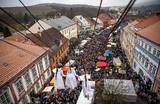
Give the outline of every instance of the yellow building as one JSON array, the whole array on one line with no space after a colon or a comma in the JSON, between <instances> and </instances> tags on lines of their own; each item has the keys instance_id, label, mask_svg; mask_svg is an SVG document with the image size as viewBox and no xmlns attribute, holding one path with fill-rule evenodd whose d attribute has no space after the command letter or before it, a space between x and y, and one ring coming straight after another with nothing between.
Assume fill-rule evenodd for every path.
<instances>
[{"instance_id":1,"label":"yellow building","mask_svg":"<svg viewBox=\"0 0 160 104\"><path fill-rule=\"evenodd\" d=\"M132 63L134 51L135 44L136 36L135 32L137 31L135 27L133 26L135 25L139 23L140 22L137 22L136 20L130 23L125 27L123 28L124 32L123 33L120 37L120 39L122 47L125 51L126 56L129 62ZM131 63L130 65L132 65Z\"/></svg>"}]
</instances>

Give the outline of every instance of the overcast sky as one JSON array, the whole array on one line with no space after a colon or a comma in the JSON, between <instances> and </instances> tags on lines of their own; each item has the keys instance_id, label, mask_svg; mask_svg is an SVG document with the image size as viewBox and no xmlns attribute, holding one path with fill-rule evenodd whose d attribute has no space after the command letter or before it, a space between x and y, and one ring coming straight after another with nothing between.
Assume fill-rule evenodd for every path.
<instances>
[{"instance_id":1,"label":"overcast sky","mask_svg":"<svg viewBox=\"0 0 160 104\"><path fill-rule=\"evenodd\" d=\"M26 6L29 6L41 3L55 3L70 4L85 4L90 5L99 6L100 2L100 0L21 0ZM118 6L125 5L131 0L103 0L102 5L102 7L109 6ZM20 2L19 1L19 0L0 0L0 7L9 7L22 6ZM136 3L139 3L149 1L153 1L151 0L137 0Z\"/></svg>"}]
</instances>

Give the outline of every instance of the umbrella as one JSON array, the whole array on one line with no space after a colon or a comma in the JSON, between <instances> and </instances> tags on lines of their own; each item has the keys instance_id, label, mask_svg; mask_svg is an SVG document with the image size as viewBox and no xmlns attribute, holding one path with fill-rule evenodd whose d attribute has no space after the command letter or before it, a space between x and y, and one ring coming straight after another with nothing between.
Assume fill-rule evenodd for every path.
<instances>
[{"instance_id":1,"label":"umbrella","mask_svg":"<svg viewBox=\"0 0 160 104\"><path fill-rule=\"evenodd\" d=\"M62 69L65 73L68 69L68 67L67 66L63 66Z\"/></svg>"},{"instance_id":2,"label":"umbrella","mask_svg":"<svg viewBox=\"0 0 160 104\"><path fill-rule=\"evenodd\" d=\"M97 62L96 65L100 67L104 67L108 65L107 64L106 62Z\"/></svg>"},{"instance_id":3,"label":"umbrella","mask_svg":"<svg viewBox=\"0 0 160 104\"><path fill-rule=\"evenodd\" d=\"M111 54L113 52L110 50L105 50L105 53Z\"/></svg>"},{"instance_id":4,"label":"umbrella","mask_svg":"<svg viewBox=\"0 0 160 104\"><path fill-rule=\"evenodd\" d=\"M106 59L106 57L100 56L99 55L98 60L100 60L105 61Z\"/></svg>"},{"instance_id":5,"label":"umbrella","mask_svg":"<svg viewBox=\"0 0 160 104\"><path fill-rule=\"evenodd\" d=\"M108 57L110 55L108 53L104 53L104 57Z\"/></svg>"}]
</instances>

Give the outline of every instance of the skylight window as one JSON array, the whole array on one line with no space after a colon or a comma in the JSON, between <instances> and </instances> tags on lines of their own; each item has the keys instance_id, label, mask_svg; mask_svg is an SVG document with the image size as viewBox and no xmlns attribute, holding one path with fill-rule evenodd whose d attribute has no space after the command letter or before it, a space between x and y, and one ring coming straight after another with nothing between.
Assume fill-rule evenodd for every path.
<instances>
[{"instance_id":1,"label":"skylight window","mask_svg":"<svg viewBox=\"0 0 160 104\"><path fill-rule=\"evenodd\" d=\"M8 64L4 62L3 64L4 66L8 66Z\"/></svg>"},{"instance_id":2,"label":"skylight window","mask_svg":"<svg viewBox=\"0 0 160 104\"><path fill-rule=\"evenodd\" d=\"M21 54L18 55L21 57L23 57L23 55Z\"/></svg>"}]
</instances>

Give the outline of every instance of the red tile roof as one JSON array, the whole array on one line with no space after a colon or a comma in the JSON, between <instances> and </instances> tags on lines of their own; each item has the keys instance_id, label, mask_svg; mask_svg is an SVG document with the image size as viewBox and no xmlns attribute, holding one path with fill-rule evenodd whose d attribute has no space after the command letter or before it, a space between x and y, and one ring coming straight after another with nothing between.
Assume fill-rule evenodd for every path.
<instances>
[{"instance_id":1,"label":"red tile roof","mask_svg":"<svg viewBox=\"0 0 160 104\"><path fill-rule=\"evenodd\" d=\"M86 21L89 22L89 23L92 27L94 25L90 20L85 17Z\"/></svg>"},{"instance_id":2,"label":"red tile roof","mask_svg":"<svg viewBox=\"0 0 160 104\"><path fill-rule=\"evenodd\" d=\"M25 37L24 39L21 35L17 34L15 34L11 36L5 38L5 40L9 40L14 41L21 42L25 41Z\"/></svg>"},{"instance_id":3,"label":"red tile roof","mask_svg":"<svg viewBox=\"0 0 160 104\"><path fill-rule=\"evenodd\" d=\"M100 14L102 15L108 19L111 20L111 18L104 13Z\"/></svg>"},{"instance_id":4,"label":"red tile roof","mask_svg":"<svg viewBox=\"0 0 160 104\"><path fill-rule=\"evenodd\" d=\"M35 35L37 36L36 38L35 36L31 34L26 34L26 35L40 45L44 47L48 47L49 46L49 48L50 48L56 44L53 43L53 39L52 41L53 38L57 45L58 44L59 45L60 44L60 40L62 40L63 43L65 43L69 40L63 36L59 31L60 30L58 30L54 28L49 28L51 29L46 30L48 33L52 38L52 39L45 33L45 31L43 31L41 32L42 38L40 35L36 34ZM43 42L42 42L37 38L38 36ZM48 46L47 46L43 43L46 43Z\"/></svg>"},{"instance_id":5,"label":"red tile roof","mask_svg":"<svg viewBox=\"0 0 160 104\"><path fill-rule=\"evenodd\" d=\"M140 28L143 29L159 21L160 21L160 14L156 14L150 17L151 18L146 19L142 22L138 23L140 24L135 25L136 28Z\"/></svg>"},{"instance_id":6,"label":"red tile roof","mask_svg":"<svg viewBox=\"0 0 160 104\"><path fill-rule=\"evenodd\" d=\"M108 22L108 20L107 20L103 17L98 17L103 23Z\"/></svg>"},{"instance_id":7,"label":"red tile roof","mask_svg":"<svg viewBox=\"0 0 160 104\"><path fill-rule=\"evenodd\" d=\"M123 30L128 33L128 25L124 27Z\"/></svg>"},{"instance_id":8,"label":"red tile roof","mask_svg":"<svg viewBox=\"0 0 160 104\"><path fill-rule=\"evenodd\" d=\"M154 42L158 44L160 44L160 21L156 23L147 27L148 28L145 28L137 32L137 34L138 34Z\"/></svg>"},{"instance_id":9,"label":"red tile roof","mask_svg":"<svg viewBox=\"0 0 160 104\"><path fill-rule=\"evenodd\" d=\"M114 19L116 19L116 17L111 13L107 13Z\"/></svg>"},{"instance_id":10,"label":"red tile roof","mask_svg":"<svg viewBox=\"0 0 160 104\"><path fill-rule=\"evenodd\" d=\"M30 52L35 54L38 55L37 57L30 54L9 44L5 43L7 42L1 41L0 42L0 48L1 46L0 53L1 53L0 56L0 86L1 86L7 82L17 74L30 64L41 55L46 51L44 50L43 49L39 47L34 45L30 45L18 42L13 41L5 40L6 41L17 46L26 50L30 51ZM4 63L8 64L8 66L3 65ZM19 54L23 55L23 57L19 56ZM48 49L47 47L46 49Z\"/></svg>"}]
</instances>

